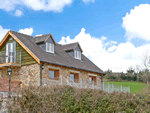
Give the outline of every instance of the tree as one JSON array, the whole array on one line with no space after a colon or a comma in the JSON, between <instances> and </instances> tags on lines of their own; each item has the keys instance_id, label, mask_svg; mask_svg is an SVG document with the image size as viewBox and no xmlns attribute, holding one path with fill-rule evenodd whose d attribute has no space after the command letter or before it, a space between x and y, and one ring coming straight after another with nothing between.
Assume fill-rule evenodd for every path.
<instances>
[{"instance_id":1,"label":"tree","mask_svg":"<svg viewBox=\"0 0 150 113\"><path fill-rule=\"evenodd\" d=\"M133 75L135 71L134 70L132 66L128 68L130 69L127 70L127 72L129 75Z\"/></svg>"},{"instance_id":2,"label":"tree","mask_svg":"<svg viewBox=\"0 0 150 113\"><path fill-rule=\"evenodd\" d=\"M149 86L150 76L150 56L148 54L144 54L144 56L142 60L144 68L144 76L146 77L147 83Z\"/></svg>"}]
</instances>

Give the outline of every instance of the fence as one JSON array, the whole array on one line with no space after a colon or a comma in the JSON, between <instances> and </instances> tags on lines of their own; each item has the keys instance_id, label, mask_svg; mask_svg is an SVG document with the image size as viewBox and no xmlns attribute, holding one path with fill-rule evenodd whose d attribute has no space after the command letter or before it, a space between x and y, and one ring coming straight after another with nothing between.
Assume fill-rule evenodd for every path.
<instances>
[{"instance_id":1,"label":"fence","mask_svg":"<svg viewBox=\"0 0 150 113\"><path fill-rule=\"evenodd\" d=\"M130 86L126 86L118 85L111 84L108 82L103 82L103 90L109 93L113 92L113 91L126 92L130 92Z\"/></svg>"},{"instance_id":2,"label":"fence","mask_svg":"<svg viewBox=\"0 0 150 113\"><path fill-rule=\"evenodd\" d=\"M48 78L41 80L44 82L42 82L44 86L49 85L69 85L73 87L80 88L94 89L103 90L109 93L114 92L112 91L126 92L130 92L130 86L128 87L120 85L115 85L108 83L110 82L105 82L104 84L104 81L102 85L101 82L102 81L97 82L91 81L93 82L89 82L89 80L75 79L71 79L71 78L67 76L67 78L66 78L62 76L61 77L57 77L52 79L46 79Z\"/></svg>"}]
</instances>

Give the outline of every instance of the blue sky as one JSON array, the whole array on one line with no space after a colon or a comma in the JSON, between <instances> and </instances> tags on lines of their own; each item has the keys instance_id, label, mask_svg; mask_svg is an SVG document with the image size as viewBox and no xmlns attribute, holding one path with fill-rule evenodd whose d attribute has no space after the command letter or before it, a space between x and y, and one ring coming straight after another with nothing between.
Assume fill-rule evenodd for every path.
<instances>
[{"instance_id":1,"label":"blue sky","mask_svg":"<svg viewBox=\"0 0 150 113\"><path fill-rule=\"evenodd\" d=\"M150 11L149 0L109 0L40 0L5 0L7 1L0 0L0 36L1 40L5 34L9 29L27 34L34 36L36 35L43 34L52 33L55 40L57 42L64 44L73 42L78 41L83 49L83 53L89 58L97 65L104 70L111 69L114 71L125 71L128 67L132 66L136 66L140 61L140 56L145 50L149 46L150 36L147 30L148 30L150 23L143 18L149 18L148 13ZM87 49L89 45L94 46L90 49ZM96 46L95 42L99 42ZM57 2L54 5L53 1ZM139 50L143 52L138 53ZM124 16L125 20L122 20ZM121 57L119 54L123 54ZM109 62L108 59L112 59ZM115 62L121 62L116 64ZM135 6L138 7L136 10ZM92 53L92 48L94 50ZM133 10L133 13L130 11ZM136 51L134 55L134 51ZM116 57L120 56L119 58Z\"/></svg>"}]
</instances>

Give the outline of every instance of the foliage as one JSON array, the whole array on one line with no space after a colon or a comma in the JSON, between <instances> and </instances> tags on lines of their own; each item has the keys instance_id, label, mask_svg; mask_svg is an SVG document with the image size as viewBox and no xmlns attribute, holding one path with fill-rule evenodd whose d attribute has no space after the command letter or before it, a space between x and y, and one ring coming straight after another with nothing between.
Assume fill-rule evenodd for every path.
<instances>
[{"instance_id":1,"label":"foliage","mask_svg":"<svg viewBox=\"0 0 150 113\"><path fill-rule=\"evenodd\" d=\"M54 112L65 113L63 112L70 113L97 113L102 112L100 113L120 112L143 112L150 112L150 104L148 104L146 99L140 99L139 96L134 96L133 94L129 93L121 93L117 92L109 93L99 90L85 89L77 89L72 87L66 86L55 86L47 87L43 86L41 87L37 87L29 86L31 87L24 88L20 91L18 92L20 96L15 97L17 98L12 99L10 103L9 104L9 111L11 111L21 113L28 112L32 112L32 113L40 111L45 113Z\"/></svg>"},{"instance_id":2,"label":"foliage","mask_svg":"<svg viewBox=\"0 0 150 113\"><path fill-rule=\"evenodd\" d=\"M110 70L107 70L106 73L105 79L109 79L111 81L135 81L139 82L148 83L149 80L150 82L149 75L150 77L150 73L149 70L145 69L146 70L142 70L138 72L135 72L133 68L131 66L127 71L127 73L122 73L124 72L118 73L114 73Z\"/></svg>"}]
</instances>

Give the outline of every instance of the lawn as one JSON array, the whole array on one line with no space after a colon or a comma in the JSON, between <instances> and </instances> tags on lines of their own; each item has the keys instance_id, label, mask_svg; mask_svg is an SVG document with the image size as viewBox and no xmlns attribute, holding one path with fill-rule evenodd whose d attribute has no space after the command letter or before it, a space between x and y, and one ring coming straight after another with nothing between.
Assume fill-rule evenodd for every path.
<instances>
[{"instance_id":1,"label":"lawn","mask_svg":"<svg viewBox=\"0 0 150 113\"><path fill-rule=\"evenodd\" d=\"M135 82L115 82L111 81L108 83L116 85L129 86L130 86L130 91L131 93L135 93L140 92L144 87L145 89L146 85L145 83Z\"/></svg>"}]
</instances>

